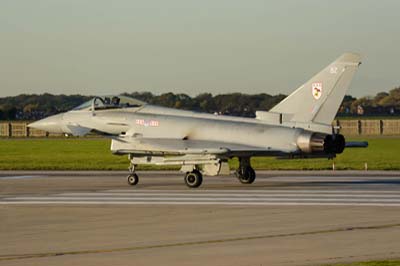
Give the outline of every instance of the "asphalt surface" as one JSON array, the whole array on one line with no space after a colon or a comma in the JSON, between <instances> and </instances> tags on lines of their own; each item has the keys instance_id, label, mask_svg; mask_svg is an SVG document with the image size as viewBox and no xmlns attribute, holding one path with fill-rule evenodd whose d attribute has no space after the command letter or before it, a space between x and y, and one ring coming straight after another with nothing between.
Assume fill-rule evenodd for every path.
<instances>
[{"instance_id":1,"label":"asphalt surface","mask_svg":"<svg viewBox=\"0 0 400 266\"><path fill-rule=\"evenodd\" d=\"M251 185L242 185L233 177L205 177L203 184L199 189L189 189L184 184L182 175L175 172L140 172L141 181L136 187L130 187L125 180L126 172L54 172L0 171L0 265L221 265L317 265L328 263L395 258L400 258L400 172L334 172L330 171L312 172L268 171L259 172L256 182Z\"/></svg>"}]
</instances>

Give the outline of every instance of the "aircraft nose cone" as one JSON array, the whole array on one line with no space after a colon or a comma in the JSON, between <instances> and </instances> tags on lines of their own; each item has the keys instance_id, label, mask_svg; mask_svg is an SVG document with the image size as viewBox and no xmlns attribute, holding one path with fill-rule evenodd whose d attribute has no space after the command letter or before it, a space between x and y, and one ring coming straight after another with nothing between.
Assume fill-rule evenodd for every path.
<instances>
[{"instance_id":1,"label":"aircraft nose cone","mask_svg":"<svg viewBox=\"0 0 400 266\"><path fill-rule=\"evenodd\" d=\"M28 127L37 129L52 133L63 133L62 126L63 114L57 114L59 115L54 115L35 122L28 124Z\"/></svg>"}]
</instances>

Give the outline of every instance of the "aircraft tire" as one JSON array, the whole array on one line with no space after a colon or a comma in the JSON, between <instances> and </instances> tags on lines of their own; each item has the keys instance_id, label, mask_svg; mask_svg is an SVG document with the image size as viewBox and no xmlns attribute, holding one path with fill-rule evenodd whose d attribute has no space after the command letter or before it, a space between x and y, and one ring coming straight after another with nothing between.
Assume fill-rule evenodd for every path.
<instances>
[{"instance_id":1,"label":"aircraft tire","mask_svg":"<svg viewBox=\"0 0 400 266\"><path fill-rule=\"evenodd\" d=\"M241 183L244 184L251 184L255 181L256 177L256 174L253 168L249 166L240 168L236 171L236 175Z\"/></svg>"},{"instance_id":2,"label":"aircraft tire","mask_svg":"<svg viewBox=\"0 0 400 266\"><path fill-rule=\"evenodd\" d=\"M195 188L199 187L202 183L202 175L200 171L196 170L195 170L191 172L188 172L185 176L184 180L186 184L189 188Z\"/></svg>"},{"instance_id":3,"label":"aircraft tire","mask_svg":"<svg viewBox=\"0 0 400 266\"><path fill-rule=\"evenodd\" d=\"M135 173L128 175L127 180L129 185L134 186L138 184L139 180L139 178L137 174Z\"/></svg>"}]
</instances>

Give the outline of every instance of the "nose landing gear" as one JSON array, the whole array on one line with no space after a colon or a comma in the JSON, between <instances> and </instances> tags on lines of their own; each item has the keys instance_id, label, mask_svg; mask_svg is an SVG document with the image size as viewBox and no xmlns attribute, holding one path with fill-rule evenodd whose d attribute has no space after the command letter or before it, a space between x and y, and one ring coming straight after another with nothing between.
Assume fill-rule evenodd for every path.
<instances>
[{"instance_id":1,"label":"nose landing gear","mask_svg":"<svg viewBox=\"0 0 400 266\"><path fill-rule=\"evenodd\" d=\"M129 171L130 173L127 178L127 181L129 185L133 186L137 185L139 181L139 177L138 176L135 172L135 165L131 165L129 168Z\"/></svg>"},{"instance_id":2,"label":"nose landing gear","mask_svg":"<svg viewBox=\"0 0 400 266\"><path fill-rule=\"evenodd\" d=\"M139 178L137 174L136 173L132 173L128 175L127 180L129 185L134 186L138 184L139 180Z\"/></svg>"}]
</instances>

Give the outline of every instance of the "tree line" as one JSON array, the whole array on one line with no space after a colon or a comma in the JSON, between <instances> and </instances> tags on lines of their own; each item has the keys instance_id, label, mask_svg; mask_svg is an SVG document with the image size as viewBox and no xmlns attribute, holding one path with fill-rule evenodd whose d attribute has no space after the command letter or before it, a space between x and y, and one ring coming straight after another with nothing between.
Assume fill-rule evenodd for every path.
<instances>
[{"instance_id":1,"label":"tree line","mask_svg":"<svg viewBox=\"0 0 400 266\"><path fill-rule=\"evenodd\" d=\"M268 110L286 97L286 95L281 94L273 96L265 93L250 95L249 94L237 93L213 95L210 93L203 93L193 97L183 94L167 93L155 95L150 92L134 92L132 93L124 93L124 95L135 98L151 104L174 108L204 112L247 117L254 117L257 110ZM0 120L36 120L51 115L67 111L91 99L94 96L76 95L54 95L46 93L41 95L33 94L22 94L17 96L13 96L0 98ZM346 95L338 112L338 116L355 116L360 115L375 116L400 115L400 87L387 92L381 92L373 96L362 97L358 99L349 95Z\"/></svg>"}]
</instances>

